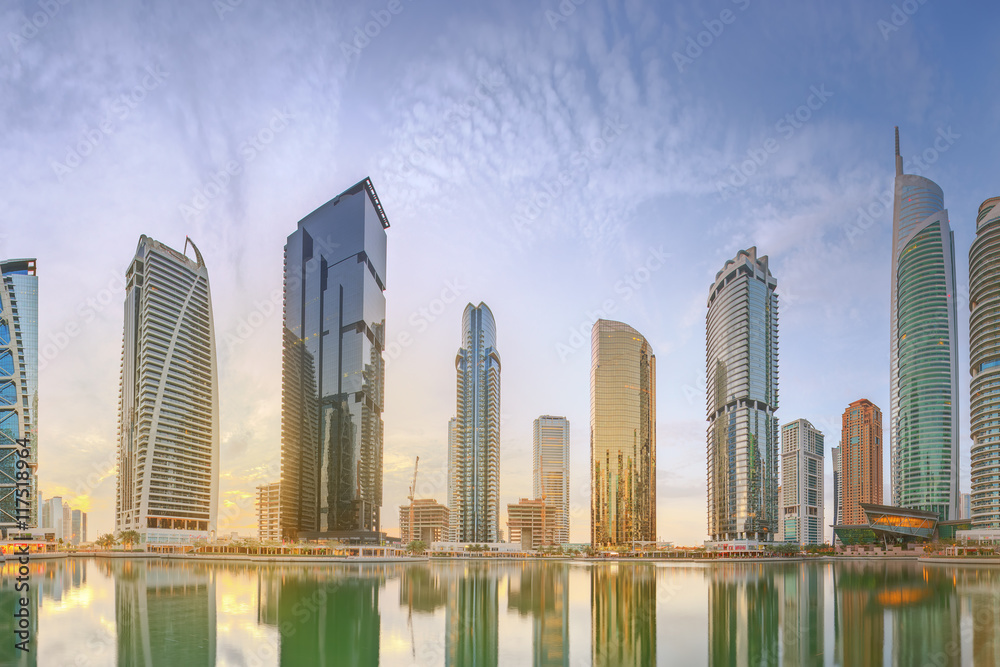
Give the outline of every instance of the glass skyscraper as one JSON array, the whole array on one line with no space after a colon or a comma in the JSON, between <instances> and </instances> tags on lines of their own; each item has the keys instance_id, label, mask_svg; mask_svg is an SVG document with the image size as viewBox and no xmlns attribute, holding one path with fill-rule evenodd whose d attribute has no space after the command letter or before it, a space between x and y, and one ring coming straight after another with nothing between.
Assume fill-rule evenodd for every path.
<instances>
[{"instance_id":1,"label":"glass skyscraper","mask_svg":"<svg viewBox=\"0 0 1000 667\"><path fill-rule=\"evenodd\" d=\"M382 484L386 246L389 223L370 179L366 178L303 218L287 240L284 252L284 330L283 334L280 517L283 538L292 539L307 535L336 537L347 532L373 534L379 531L383 490Z\"/></svg>"},{"instance_id":2,"label":"glass skyscraper","mask_svg":"<svg viewBox=\"0 0 1000 667\"><path fill-rule=\"evenodd\" d=\"M656 542L656 420L655 407L656 365L653 350L645 338L632 327L621 322L599 319L592 326L590 395L591 401L591 543L596 547L632 546L635 541Z\"/></svg>"},{"instance_id":3,"label":"glass skyscraper","mask_svg":"<svg viewBox=\"0 0 1000 667\"><path fill-rule=\"evenodd\" d=\"M4 534L20 532L20 521L27 528L38 528L38 487L37 482L38 440L37 436L38 402L38 288L35 259L12 259L0 263L3 285L0 295L0 530ZM28 437L29 455L26 481L30 497L27 513L23 504L19 508L16 502L18 452L22 447L15 441Z\"/></svg>"},{"instance_id":4,"label":"glass skyscraper","mask_svg":"<svg viewBox=\"0 0 1000 667\"><path fill-rule=\"evenodd\" d=\"M974 528L1000 530L1000 279L1000 196L982 202L977 217L977 232L969 254L970 278L970 357L971 435L973 442L971 449L971 517Z\"/></svg>"},{"instance_id":5,"label":"glass skyscraper","mask_svg":"<svg viewBox=\"0 0 1000 667\"><path fill-rule=\"evenodd\" d=\"M533 491L535 499L542 499L555 511L555 524L553 542L557 544L569 543L569 461L570 427L566 417L545 415L533 421Z\"/></svg>"},{"instance_id":6,"label":"glass skyscraper","mask_svg":"<svg viewBox=\"0 0 1000 667\"><path fill-rule=\"evenodd\" d=\"M800 419L783 426L781 430L782 442L782 512L781 517L784 541L805 545L823 544L824 540L824 435L805 419Z\"/></svg>"},{"instance_id":7,"label":"glass skyscraper","mask_svg":"<svg viewBox=\"0 0 1000 667\"><path fill-rule=\"evenodd\" d=\"M897 127L896 132L896 164L891 281L890 352L890 436L892 505L937 513L943 521L957 518L959 456L957 316L955 296L954 238L943 202L943 192L937 184L921 176L904 174Z\"/></svg>"},{"instance_id":8,"label":"glass skyscraper","mask_svg":"<svg viewBox=\"0 0 1000 667\"><path fill-rule=\"evenodd\" d=\"M758 258L756 247L741 251L718 272L709 293L706 322L707 438L708 533L713 541L742 540L772 541L778 529L778 424L775 412L778 407L778 307L775 278L770 274L767 256Z\"/></svg>"},{"instance_id":9,"label":"glass skyscraper","mask_svg":"<svg viewBox=\"0 0 1000 667\"><path fill-rule=\"evenodd\" d=\"M219 406L216 350L209 277L202 255L191 239L186 239L184 251L190 246L195 254L193 259L143 234L127 272L120 391L118 463L115 531L136 530L145 543L181 543L212 537L216 527L219 487Z\"/></svg>"},{"instance_id":10,"label":"glass skyscraper","mask_svg":"<svg viewBox=\"0 0 1000 667\"><path fill-rule=\"evenodd\" d=\"M463 344L456 355L457 399L455 425L449 436L454 445L450 456L451 519L455 540L462 542L499 542L499 514L500 384L501 360L496 345L496 325L492 312L484 302L475 307L469 302L463 313Z\"/></svg>"}]
</instances>

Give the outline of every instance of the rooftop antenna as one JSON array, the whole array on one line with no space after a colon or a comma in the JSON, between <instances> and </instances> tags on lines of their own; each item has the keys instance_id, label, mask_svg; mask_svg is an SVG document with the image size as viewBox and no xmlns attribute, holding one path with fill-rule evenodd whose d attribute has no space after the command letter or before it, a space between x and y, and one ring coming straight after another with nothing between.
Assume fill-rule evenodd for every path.
<instances>
[{"instance_id":1,"label":"rooftop antenna","mask_svg":"<svg viewBox=\"0 0 1000 667\"><path fill-rule=\"evenodd\" d=\"M896 176L903 175L903 162L900 154L899 139L899 129L897 125L895 128L895 150L896 172Z\"/></svg>"}]
</instances>

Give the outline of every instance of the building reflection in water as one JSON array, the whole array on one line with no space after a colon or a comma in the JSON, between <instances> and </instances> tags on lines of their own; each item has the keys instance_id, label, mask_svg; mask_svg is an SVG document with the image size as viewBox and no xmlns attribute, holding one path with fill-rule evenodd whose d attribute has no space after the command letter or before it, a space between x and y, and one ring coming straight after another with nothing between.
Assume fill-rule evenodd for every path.
<instances>
[{"instance_id":1,"label":"building reflection in water","mask_svg":"<svg viewBox=\"0 0 1000 667\"><path fill-rule=\"evenodd\" d=\"M379 591L384 586L387 576L399 576L400 565L365 565L332 568L328 565L260 567L258 578L258 619L261 624L277 627L280 635L280 665L321 665L334 664L347 666L378 665L381 621L378 601Z\"/></svg>"},{"instance_id":2,"label":"building reflection in water","mask_svg":"<svg viewBox=\"0 0 1000 667\"><path fill-rule=\"evenodd\" d=\"M952 574L956 587L956 594L963 604L961 625L964 650L968 650L972 657L972 665L1000 665L1000 588L996 570L987 569L983 570L961 568Z\"/></svg>"},{"instance_id":3,"label":"building reflection in water","mask_svg":"<svg viewBox=\"0 0 1000 667\"><path fill-rule=\"evenodd\" d=\"M498 663L499 638L498 634L498 584L503 567L480 562L472 562L444 569L443 574L446 580L447 600L445 607L445 666L475 665L479 667L495 667Z\"/></svg>"},{"instance_id":4,"label":"building reflection in water","mask_svg":"<svg viewBox=\"0 0 1000 667\"><path fill-rule=\"evenodd\" d=\"M649 563L638 563L618 564L593 564L591 571L591 598L592 664L613 666L624 665L656 665L656 567Z\"/></svg>"},{"instance_id":5,"label":"building reflection in water","mask_svg":"<svg viewBox=\"0 0 1000 667\"><path fill-rule=\"evenodd\" d=\"M777 665L780 653L779 582L778 569L773 565L727 563L710 566L705 572L709 589L709 663L713 665ZM809 632L804 628L799 632Z\"/></svg>"},{"instance_id":6,"label":"building reflection in water","mask_svg":"<svg viewBox=\"0 0 1000 667\"><path fill-rule=\"evenodd\" d=\"M149 560L114 560L109 565L114 577L117 635L118 664L140 667L159 665L182 665L186 667L214 665L216 661L216 571L211 564L184 562L164 562Z\"/></svg>"},{"instance_id":7,"label":"building reflection in water","mask_svg":"<svg viewBox=\"0 0 1000 667\"><path fill-rule=\"evenodd\" d=\"M561 563L551 564L527 561L521 563L520 573L514 572L508 577L508 610L515 611L521 616L531 616L533 629L533 667L568 667L570 647L569 634L568 565Z\"/></svg>"}]
</instances>

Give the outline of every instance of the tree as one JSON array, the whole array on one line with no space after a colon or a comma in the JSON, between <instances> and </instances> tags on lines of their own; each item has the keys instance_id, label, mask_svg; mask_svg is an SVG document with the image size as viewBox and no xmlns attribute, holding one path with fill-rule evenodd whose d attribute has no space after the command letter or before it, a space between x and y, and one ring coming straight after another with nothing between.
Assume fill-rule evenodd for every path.
<instances>
[{"instance_id":1,"label":"tree","mask_svg":"<svg viewBox=\"0 0 1000 667\"><path fill-rule=\"evenodd\" d=\"M140 540L140 536L138 532L134 530L127 530L121 532L118 537L119 540L127 550L131 550L131 547Z\"/></svg>"},{"instance_id":2,"label":"tree","mask_svg":"<svg viewBox=\"0 0 1000 667\"><path fill-rule=\"evenodd\" d=\"M427 545L425 541L419 540L414 540L409 543L407 547L408 552L412 554L418 555L423 554L427 549Z\"/></svg>"},{"instance_id":3,"label":"tree","mask_svg":"<svg viewBox=\"0 0 1000 667\"><path fill-rule=\"evenodd\" d=\"M111 548L117 543L117 539L111 534L104 534L99 537L96 541L96 545L106 550Z\"/></svg>"},{"instance_id":4,"label":"tree","mask_svg":"<svg viewBox=\"0 0 1000 667\"><path fill-rule=\"evenodd\" d=\"M589 557L591 557L595 556L597 552L596 551L592 545L586 545L583 550L585 554Z\"/></svg>"}]
</instances>

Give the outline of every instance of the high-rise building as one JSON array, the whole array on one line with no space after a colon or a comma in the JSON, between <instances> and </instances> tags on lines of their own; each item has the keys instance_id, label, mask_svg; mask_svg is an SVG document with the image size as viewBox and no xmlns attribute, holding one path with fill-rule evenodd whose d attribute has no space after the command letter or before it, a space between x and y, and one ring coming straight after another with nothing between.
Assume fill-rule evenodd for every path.
<instances>
[{"instance_id":1,"label":"high-rise building","mask_svg":"<svg viewBox=\"0 0 1000 667\"><path fill-rule=\"evenodd\" d=\"M500 537L499 470L500 426L500 383L501 359L496 347L496 327L493 314L484 302L475 307L469 302L463 314L463 343L456 356L457 391L457 411L453 433L454 443L450 475L453 496L450 501L455 540L462 542L498 542Z\"/></svg>"},{"instance_id":2,"label":"high-rise building","mask_svg":"<svg viewBox=\"0 0 1000 667\"><path fill-rule=\"evenodd\" d=\"M782 426L782 508L783 540L801 545L824 544L824 435L805 419L800 419Z\"/></svg>"},{"instance_id":3,"label":"high-rise building","mask_svg":"<svg viewBox=\"0 0 1000 667\"><path fill-rule=\"evenodd\" d=\"M638 331L625 323L600 319L592 326L590 395L591 399L591 543L596 547L630 547L636 541L656 541L656 363L652 347Z\"/></svg>"},{"instance_id":4,"label":"high-rise building","mask_svg":"<svg viewBox=\"0 0 1000 667\"><path fill-rule=\"evenodd\" d=\"M772 541L778 527L778 422L775 413L778 407L778 303L775 278L770 273L767 255L758 258L756 247L741 251L718 272L709 293L706 321L707 440L708 533L713 541L746 540Z\"/></svg>"},{"instance_id":5,"label":"high-rise building","mask_svg":"<svg viewBox=\"0 0 1000 667\"><path fill-rule=\"evenodd\" d=\"M258 485L256 489L257 493L256 502L258 533L258 539L262 542L280 542L282 538L280 520L280 482L273 482L268 484Z\"/></svg>"},{"instance_id":6,"label":"high-rise building","mask_svg":"<svg viewBox=\"0 0 1000 667\"><path fill-rule=\"evenodd\" d=\"M890 353L890 447L892 505L937 513L943 522L957 517L959 458L959 418L957 324L954 237L943 202L943 192L937 184L921 176L904 174L897 127L896 132L896 165L891 278Z\"/></svg>"},{"instance_id":7,"label":"high-rise building","mask_svg":"<svg viewBox=\"0 0 1000 667\"><path fill-rule=\"evenodd\" d=\"M963 519L967 520L971 519L971 494L967 493L961 493L960 496L959 519Z\"/></svg>"},{"instance_id":8,"label":"high-rise building","mask_svg":"<svg viewBox=\"0 0 1000 667\"><path fill-rule=\"evenodd\" d=\"M85 532L86 513L75 509L71 511L72 532L70 540L72 544L77 546L86 541Z\"/></svg>"},{"instance_id":9,"label":"high-rise building","mask_svg":"<svg viewBox=\"0 0 1000 667\"><path fill-rule=\"evenodd\" d=\"M456 462L457 448L456 432L457 418L451 417L448 424L448 454L447 495L446 499L451 517L446 535L447 541L458 542L456 515L459 499L456 495L457 484L456 480L457 460Z\"/></svg>"},{"instance_id":10,"label":"high-rise building","mask_svg":"<svg viewBox=\"0 0 1000 667\"><path fill-rule=\"evenodd\" d=\"M0 532L3 536L22 529L38 527L39 511L37 476L38 448L37 428L38 414L38 288L35 259L14 259L0 262L0 274L3 284L0 294L0 462ZM28 450L27 469L16 468L16 462L26 445ZM24 494L16 491L28 488L27 505L23 503ZM18 479L18 473L26 473L27 479Z\"/></svg>"},{"instance_id":11,"label":"high-rise building","mask_svg":"<svg viewBox=\"0 0 1000 667\"><path fill-rule=\"evenodd\" d=\"M850 404L842 415L841 466L842 514L839 518L842 525L859 525L869 523L860 503L883 504L882 483L882 414L879 408L867 399L861 399Z\"/></svg>"},{"instance_id":12,"label":"high-rise building","mask_svg":"<svg viewBox=\"0 0 1000 667\"><path fill-rule=\"evenodd\" d=\"M388 221L370 179L366 178L303 218L287 240L284 251L284 319L282 381L281 525L284 538L331 537L359 531L378 537L383 493L383 436L386 251Z\"/></svg>"},{"instance_id":13,"label":"high-rise building","mask_svg":"<svg viewBox=\"0 0 1000 667\"><path fill-rule=\"evenodd\" d=\"M544 500L554 511L555 532L552 538L554 544L563 544L569 542L569 476L570 426L566 417L545 415L533 421L533 492L536 499Z\"/></svg>"},{"instance_id":14,"label":"high-rise building","mask_svg":"<svg viewBox=\"0 0 1000 667\"><path fill-rule=\"evenodd\" d=\"M201 253L188 237L183 254L142 234L127 272L120 390L118 462L115 531L136 530L144 543L181 543L215 536L219 488L219 405L215 334L208 272ZM190 245L195 258L185 255Z\"/></svg>"},{"instance_id":15,"label":"high-rise building","mask_svg":"<svg viewBox=\"0 0 1000 667\"><path fill-rule=\"evenodd\" d=\"M842 499L843 495L842 488L842 475L841 444L836 447L831 448L833 476L833 525L838 525L841 523L842 511Z\"/></svg>"},{"instance_id":16,"label":"high-rise building","mask_svg":"<svg viewBox=\"0 0 1000 667\"><path fill-rule=\"evenodd\" d=\"M401 540L402 544L406 545L415 540L423 541L428 547L434 542L447 541L450 534L449 527L450 523L449 508L433 499L415 499L410 504L399 506L399 520Z\"/></svg>"},{"instance_id":17,"label":"high-rise building","mask_svg":"<svg viewBox=\"0 0 1000 667\"><path fill-rule=\"evenodd\" d=\"M973 442L971 449L971 517L974 528L1000 530L1000 431L997 427L1000 422L1000 284L997 279L1000 266L1000 196L983 201L979 209L976 236L969 251L970 281L970 370L971 435Z\"/></svg>"},{"instance_id":18,"label":"high-rise building","mask_svg":"<svg viewBox=\"0 0 1000 667\"><path fill-rule=\"evenodd\" d=\"M55 540L63 539L68 540L71 535L71 526L65 519L70 512L68 504L64 504L62 497L56 496L46 500L45 499L42 510L42 524L40 527L43 531L53 533Z\"/></svg>"}]
</instances>

